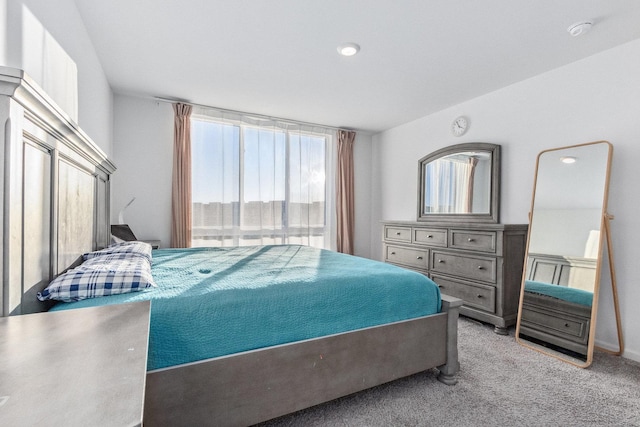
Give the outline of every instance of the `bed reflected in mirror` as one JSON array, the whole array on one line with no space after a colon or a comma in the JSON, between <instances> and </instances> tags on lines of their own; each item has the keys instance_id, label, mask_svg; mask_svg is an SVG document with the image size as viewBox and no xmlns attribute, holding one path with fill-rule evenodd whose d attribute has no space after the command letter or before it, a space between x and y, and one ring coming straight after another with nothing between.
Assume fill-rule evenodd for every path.
<instances>
[{"instance_id":1,"label":"bed reflected in mirror","mask_svg":"<svg viewBox=\"0 0 640 427\"><path fill-rule=\"evenodd\" d=\"M601 262L612 148L610 143L603 141L544 151L538 155L525 267L516 332L516 339L522 344L553 355L581 367L589 366L592 359Z\"/></svg>"}]
</instances>

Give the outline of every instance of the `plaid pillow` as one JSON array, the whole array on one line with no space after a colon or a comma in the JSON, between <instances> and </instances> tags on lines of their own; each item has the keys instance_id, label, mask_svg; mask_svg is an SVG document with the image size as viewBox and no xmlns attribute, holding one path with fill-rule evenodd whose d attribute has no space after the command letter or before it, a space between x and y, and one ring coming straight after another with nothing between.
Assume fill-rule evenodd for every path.
<instances>
[{"instance_id":1,"label":"plaid pillow","mask_svg":"<svg viewBox=\"0 0 640 427\"><path fill-rule=\"evenodd\" d=\"M135 256L137 255L146 257L151 263L152 259L152 248L150 244L139 241L127 241L129 242L115 243L103 249L96 251L83 254L83 258L85 261L92 258L101 257L105 255L120 254Z\"/></svg>"},{"instance_id":2,"label":"plaid pillow","mask_svg":"<svg viewBox=\"0 0 640 427\"><path fill-rule=\"evenodd\" d=\"M50 300L58 300L68 302L91 298L138 291L156 286L151 273L150 263L145 256L132 256L120 253L92 259L62 274L52 281L42 292L38 292L37 297L40 301Z\"/></svg>"}]
</instances>

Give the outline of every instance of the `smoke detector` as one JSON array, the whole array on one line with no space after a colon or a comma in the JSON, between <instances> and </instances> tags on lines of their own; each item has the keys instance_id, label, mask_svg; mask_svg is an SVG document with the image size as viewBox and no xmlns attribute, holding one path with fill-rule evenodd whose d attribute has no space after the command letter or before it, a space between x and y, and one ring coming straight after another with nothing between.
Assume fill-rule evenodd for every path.
<instances>
[{"instance_id":1,"label":"smoke detector","mask_svg":"<svg viewBox=\"0 0 640 427\"><path fill-rule=\"evenodd\" d=\"M584 34L590 30L593 25L593 23L588 21L583 21L585 22L579 22L569 26L567 30L571 36L576 37L581 35Z\"/></svg>"}]
</instances>

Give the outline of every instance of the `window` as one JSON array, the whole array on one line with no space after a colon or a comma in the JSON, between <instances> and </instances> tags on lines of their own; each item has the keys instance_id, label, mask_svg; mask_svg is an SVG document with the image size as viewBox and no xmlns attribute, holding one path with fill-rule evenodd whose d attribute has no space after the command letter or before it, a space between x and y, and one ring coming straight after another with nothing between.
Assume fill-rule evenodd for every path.
<instances>
[{"instance_id":1,"label":"window","mask_svg":"<svg viewBox=\"0 0 640 427\"><path fill-rule=\"evenodd\" d=\"M329 249L332 241L331 213L333 186L327 179L327 170L331 170L331 134L271 121L230 119L192 113L191 124L192 164L192 208L193 215L192 246L233 246L275 244L302 244Z\"/></svg>"}]
</instances>

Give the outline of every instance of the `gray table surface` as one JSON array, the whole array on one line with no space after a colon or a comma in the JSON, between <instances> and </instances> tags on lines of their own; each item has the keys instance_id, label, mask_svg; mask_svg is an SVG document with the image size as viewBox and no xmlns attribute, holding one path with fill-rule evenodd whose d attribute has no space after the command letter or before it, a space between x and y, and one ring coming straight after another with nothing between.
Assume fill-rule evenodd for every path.
<instances>
[{"instance_id":1,"label":"gray table surface","mask_svg":"<svg viewBox=\"0 0 640 427\"><path fill-rule=\"evenodd\" d=\"M68 426L124 426L141 425L143 411L147 356L150 301L0 318L0 426L31 426L35 425Z\"/></svg>"}]
</instances>

